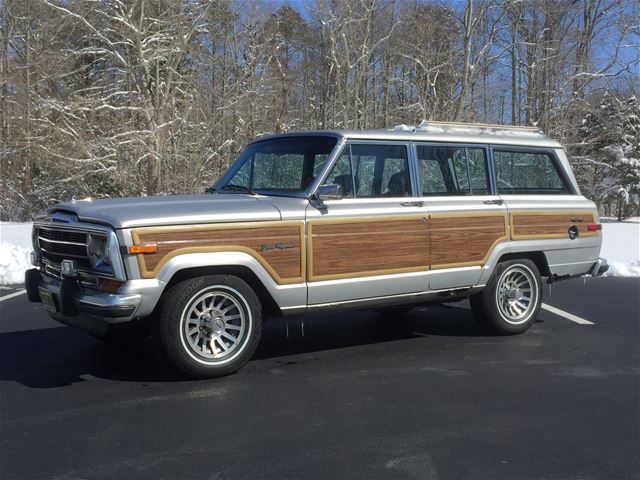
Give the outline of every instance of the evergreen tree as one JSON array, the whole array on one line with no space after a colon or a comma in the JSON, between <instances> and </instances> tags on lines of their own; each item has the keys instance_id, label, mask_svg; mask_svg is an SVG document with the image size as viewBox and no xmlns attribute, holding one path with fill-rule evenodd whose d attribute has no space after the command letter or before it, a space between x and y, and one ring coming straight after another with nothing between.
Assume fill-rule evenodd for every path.
<instances>
[{"instance_id":1,"label":"evergreen tree","mask_svg":"<svg viewBox=\"0 0 640 480\"><path fill-rule=\"evenodd\" d=\"M578 171L579 181L585 189L585 193L592 198L608 212L612 205L615 209L615 213L619 220L633 215L632 204L637 205L640 194L640 101L636 96L624 97L606 92L597 108L587 114L580 129L582 155L577 157L579 166Z\"/></svg>"}]
</instances>

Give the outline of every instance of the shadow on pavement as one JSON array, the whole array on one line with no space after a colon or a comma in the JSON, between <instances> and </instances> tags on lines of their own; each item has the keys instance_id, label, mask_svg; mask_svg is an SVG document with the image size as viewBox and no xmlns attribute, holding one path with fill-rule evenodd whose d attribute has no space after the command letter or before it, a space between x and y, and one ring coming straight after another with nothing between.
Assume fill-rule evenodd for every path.
<instances>
[{"instance_id":1,"label":"shadow on pavement","mask_svg":"<svg viewBox=\"0 0 640 480\"><path fill-rule=\"evenodd\" d=\"M84 333L69 327L58 327L5 333L0 335L0 380L15 381L32 388L54 388L88 380L86 376L119 381L166 382L186 380L185 376L169 365L150 338L136 345L116 348L103 344ZM299 318L271 318L264 324L261 342L252 360L278 357L417 338L427 336L470 337L490 336L476 325L469 311L463 308L439 306L414 309L404 316L370 311L358 311L308 316L303 320Z\"/></svg>"}]
</instances>

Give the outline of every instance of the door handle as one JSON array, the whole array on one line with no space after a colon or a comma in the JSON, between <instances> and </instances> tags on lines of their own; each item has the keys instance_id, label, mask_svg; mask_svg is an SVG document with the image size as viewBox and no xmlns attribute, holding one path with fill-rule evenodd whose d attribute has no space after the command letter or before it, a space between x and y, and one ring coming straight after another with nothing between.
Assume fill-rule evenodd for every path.
<instances>
[{"instance_id":1,"label":"door handle","mask_svg":"<svg viewBox=\"0 0 640 480\"><path fill-rule=\"evenodd\" d=\"M484 204L489 205L503 205L504 203L504 201L500 199L496 199L494 200L489 200L483 201Z\"/></svg>"},{"instance_id":2,"label":"door handle","mask_svg":"<svg viewBox=\"0 0 640 480\"><path fill-rule=\"evenodd\" d=\"M400 206L411 207L422 207L424 206L424 202L422 201L410 201L406 202L401 202Z\"/></svg>"}]
</instances>

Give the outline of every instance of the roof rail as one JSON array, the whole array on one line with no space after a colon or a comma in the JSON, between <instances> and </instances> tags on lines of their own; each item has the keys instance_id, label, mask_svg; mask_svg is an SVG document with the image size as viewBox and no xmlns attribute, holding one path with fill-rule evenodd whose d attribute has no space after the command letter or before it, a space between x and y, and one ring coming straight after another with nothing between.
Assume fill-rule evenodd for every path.
<instances>
[{"instance_id":1,"label":"roof rail","mask_svg":"<svg viewBox=\"0 0 640 480\"><path fill-rule=\"evenodd\" d=\"M534 126L506 125L496 124L476 123L456 122L430 121L424 120L416 127L419 128L422 126L433 125L443 126L460 127L490 128L493 129L510 129L529 131L541 131L541 128Z\"/></svg>"},{"instance_id":2,"label":"roof rail","mask_svg":"<svg viewBox=\"0 0 640 480\"><path fill-rule=\"evenodd\" d=\"M540 127L530 126L503 125L497 124L474 123L456 122L450 122L438 121L424 120L416 126L398 125L392 128L392 130L410 130L414 131L425 130L431 127L454 128L470 128L496 130L512 130L523 132L534 132L540 134L544 133Z\"/></svg>"}]
</instances>

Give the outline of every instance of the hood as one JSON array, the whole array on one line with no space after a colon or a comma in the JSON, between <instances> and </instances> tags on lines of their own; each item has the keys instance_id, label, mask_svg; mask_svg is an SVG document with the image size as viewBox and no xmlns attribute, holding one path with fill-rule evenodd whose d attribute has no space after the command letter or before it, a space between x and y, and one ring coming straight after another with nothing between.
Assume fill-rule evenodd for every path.
<instances>
[{"instance_id":1,"label":"hood","mask_svg":"<svg viewBox=\"0 0 640 480\"><path fill-rule=\"evenodd\" d=\"M85 222L105 224L117 229L147 226L174 225L219 222L250 221L281 220L281 214L275 206L256 197L242 194L207 194L205 195L178 195L90 200L76 200L58 204L48 210L50 214L58 212L75 214L79 221Z\"/></svg>"}]
</instances>

